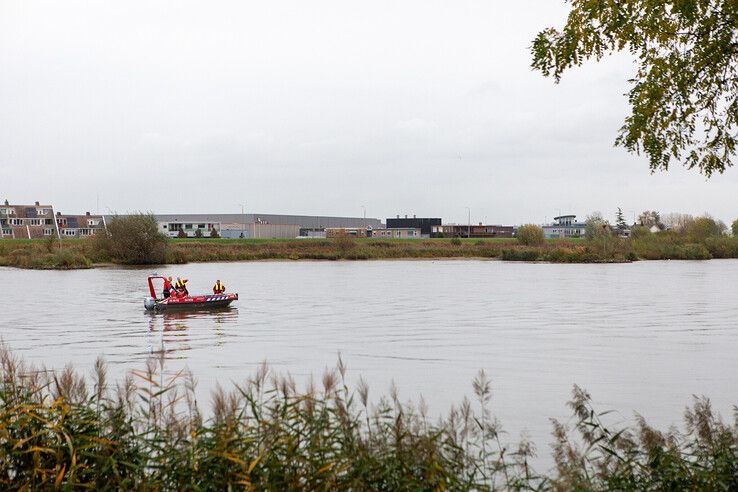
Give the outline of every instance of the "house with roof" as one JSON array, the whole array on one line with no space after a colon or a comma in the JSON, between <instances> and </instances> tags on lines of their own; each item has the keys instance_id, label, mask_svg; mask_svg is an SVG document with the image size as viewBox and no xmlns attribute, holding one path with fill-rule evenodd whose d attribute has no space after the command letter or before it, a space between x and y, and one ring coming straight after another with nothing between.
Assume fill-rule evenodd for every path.
<instances>
[{"instance_id":1,"label":"house with roof","mask_svg":"<svg viewBox=\"0 0 738 492\"><path fill-rule=\"evenodd\" d=\"M54 219L54 211L52 205L44 205L37 201L32 205L20 205L10 204L7 199L0 207L0 239L32 239L53 236L56 229L56 225Z\"/></svg>"},{"instance_id":2,"label":"house with roof","mask_svg":"<svg viewBox=\"0 0 738 492\"><path fill-rule=\"evenodd\" d=\"M75 215L61 214L61 212L57 212L56 217L56 221L60 235L65 238L70 237L79 237L81 238L93 236L101 229L106 229L106 224L104 216L98 215L93 215L89 212L86 212L85 215Z\"/></svg>"}]
</instances>

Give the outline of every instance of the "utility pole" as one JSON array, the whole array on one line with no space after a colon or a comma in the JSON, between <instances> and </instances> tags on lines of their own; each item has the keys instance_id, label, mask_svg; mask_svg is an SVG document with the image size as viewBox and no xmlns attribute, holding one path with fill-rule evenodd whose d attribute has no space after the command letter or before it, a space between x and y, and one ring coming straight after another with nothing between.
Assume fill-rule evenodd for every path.
<instances>
[{"instance_id":1,"label":"utility pole","mask_svg":"<svg viewBox=\"0 0 738 492\"><path fill-rule=\"evenodd\" d=\"M467 209L468 213L468 221L467 234L467 238L470 238L470 229L471 225L470 214L470 207L464 207Z\"/></svg>"},{"instance_id":2,"label":"utility pole","mask_svg":"<svg viewBox=\"0 0 738 492\"><path fill-rule=\"evenodd\" d=\"M245 203L243 204L238 204L241 206L242 216L242 228L241 237L245 239L245 228L246 222L245 207Z\"/></svg>"},{"instance_id":3,"label":"utility pole","mask_svg":"<svg viewBox=\"0 0 738 492\"><path fill-rule=\"evenodd\" d=\"M363 210L363 225L366 229L366 208L363 204L361 207Z\"/></svg>"}]
</instances>

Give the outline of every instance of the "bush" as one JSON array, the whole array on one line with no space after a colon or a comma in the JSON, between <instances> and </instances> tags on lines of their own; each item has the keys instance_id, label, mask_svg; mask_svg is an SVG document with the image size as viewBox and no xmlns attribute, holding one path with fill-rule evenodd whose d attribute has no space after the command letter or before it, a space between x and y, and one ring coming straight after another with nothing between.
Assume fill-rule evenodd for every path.
<instances>
[{"instance_id":1,"label":"bush","mask_svg":"<svg viewBox=\"0 0 738 492\"><path fill-rule=\"evenodd\" d=\"M687 244L678 248L678 255L677 259L692 260L705 260L713 258L711 254L703 244Z\"/></svg>"},{"instance_id":2,"label":"bush","mask_svg":"<svg viewBox=\"0 0 738 492\"><path fill-rule=\"evenodd\" d=\"M218 232L215 228L212 228L210 231L210 235L209 233L210 238L214 238L215 239L220 238L220 236Z\"/></svg>"},{"instance_id":3,"label":"bush","mask_svg":"<svg viewBox=\"0 0 738 492\"><path fill-rule=\"evenodd\" d=\"M611 228L609 224L598 211L588 216L585 222L585 237L589 240L601 240L610 236L611 236Z\"/></svg>"},{"instance_id":4,"label":"bush","mask_svg":"<svg viewBox=\"0 0 738 492\"><path fill-rule=\"evenodd\" d=\"M351 236L345 233L342 233L333 238L333 241L339 250L341 255L345 257L348 252L355 248L356 244L353 236Z\"/></svg>"},{"instance_id":5,"label":"bush","mask_svg":"<svg viewBox=\"0 0 738 492\"><path fill-rule=\"evenodd\" d=\"M732 234L734 237L738 237L738 219L737 219L733 221L731 227Z\"/></svg>"},{"instance_id":6,"label":"bush","mask_svg":"<svg viewBox=\"0 0 738 492\"><path fill-rule=\"evenodd\" d=\"M684 232L688 241L692 243L702 243L709 237L721 236L723 232L721 226L713 219L709 217L698 217L687 225Z\"/></svg>"},{"instance_id":7,"label":"bush","mask_svg":"<svg viewBox=\"0 0 738 492\"><path fill-rule=\"evenodd\" d=\"M195 237L198 238L203 238L203 234L202 230L198 228L195 232Z\"/></svg>"},{"instance_id":8,"label":"bush","mask_svg":"<svg viewBox=\"0 0 738 492\"><path fill-rule=\"evenodd\" d=\"M177 236L177 238L182 239L184 239L188 237L184 230L183 229L179 229Z\"/></svg>"},{"instance_id":9,"label":"bush","mask_svg":"<svg viewBox=\"0 0 738 492\"><path fill-rule=\"evenodd\" d=\"M119 263L135 265L146 264L159 264L165 261L168 250L168 238L159 231L157 222L153 215L140 213L126 216L116 216L108 223L108 233L101 232L95 236L93 250L99 253L108 255L111 260Z\"/></svg>"},{"instance_id":10,"label":"bush","mask_svg":"<svg viewBox=\"0 0 738 492\"><path fill-rule=\"evenodd\" d=\"M538 260L540 255L540 251L533 249L507 249L503 250L502 249L501 258L504 261L534 261Z\"/></svg>"},{"instance_id":11,"label":"bush","mask_svg":"<svg viewBox=\"0 0 738 492\"><path fill-rule=\"evenodd\" d=\"M451 239L450 243L455 246L460 246L462 243L461 239L459 237L455 237Z\"/></svg>"},{"instance_id":12,"label":"bush","mask_svg":"<svg viewBox=\"0 0 738 492\"><path fill-rule=\"evenodd\" d=\"M725 236L720 236L718 237L708 237L705 241L705 246L710 253L715 258L738 258L738 238Z\"/></svg>"},{"instance_id":13,"label":"bush","mask_svg":"<svg viewBox=\"0 0 738 492\"><path fill-rule=\"evenodd\" d=\"M631 228L631 232L630 239L640 239L645 237L651 234L650 230L646 227L638 225Z\"/></svg>"},{"instance_id":14,"label":"bush","mask_svg":"<svg viewBox=\"0 0 738 492\"><path fill-rule=\"evenodd\" d=\"M517 239L521 244L531 246L538 246L544 244L545 240L544 232L542 228L533 224L525 224L518 228L517 235Z\"/></svg>"}]
</instances>

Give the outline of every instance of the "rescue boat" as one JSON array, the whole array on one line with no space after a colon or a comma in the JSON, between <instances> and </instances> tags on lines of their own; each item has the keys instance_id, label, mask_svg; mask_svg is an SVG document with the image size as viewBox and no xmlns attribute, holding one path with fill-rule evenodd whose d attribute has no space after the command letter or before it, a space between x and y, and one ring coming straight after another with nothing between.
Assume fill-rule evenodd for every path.
<instances>
[{"instance_id":1,"label":"rescue boat","mask_svg":"<svg viewBox=\"0 0 738 492\"><path fill-rule=\"evenodd\" d=\"M159 275L149 275L148 282L150 297L145 298L144 303L146 310L151 311L159 311L180 310L187 309L191 310L200 309L210 309L223 308L229 306L233 301L238 300L238 293L207 294L201 295L189 295L181 297L173 296L166 298L157 298L156 291L154 287L154 280L159 279L164 283L164 277Z\"/></svg>"}]
</instances>

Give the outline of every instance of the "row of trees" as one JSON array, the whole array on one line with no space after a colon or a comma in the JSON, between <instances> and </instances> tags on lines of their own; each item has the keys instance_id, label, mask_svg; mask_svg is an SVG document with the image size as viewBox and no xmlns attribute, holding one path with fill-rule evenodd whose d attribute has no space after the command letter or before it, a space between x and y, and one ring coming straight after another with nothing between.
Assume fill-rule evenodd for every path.
<instances>
[{"instance_id":1,"label":"row of trees","mask_svg":"<svg viewBox=\"0 0 738 492\"><path fill-rule=\"evenodd\" d=\"M630 235L631 237L638 238L651 233L654 227L660 231L669 231L685 238L688 242L699 243L710 237L719 237L728 234L738 237L738 218L733 222L730 231L724 222L714 219L708 214L696 217L688 214L672 213L667 215L662 218L659 212L652 210L647 210L641 213L635 223L629 226L625 220L622 210L618 208L616 215L615 223L611 224L600 212L594 212L587 216L585 223L585 238L589 240L598 240L615 235L622 236ZM542 245L545 239L543 229L533 224L526 224L519 228L517 234L518 241L522 244L533 246Z\"/></svg>"}]
</instances>

